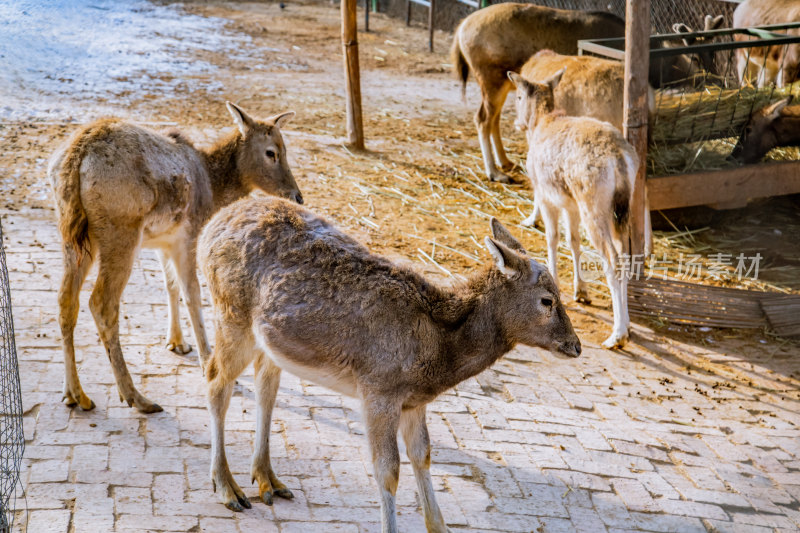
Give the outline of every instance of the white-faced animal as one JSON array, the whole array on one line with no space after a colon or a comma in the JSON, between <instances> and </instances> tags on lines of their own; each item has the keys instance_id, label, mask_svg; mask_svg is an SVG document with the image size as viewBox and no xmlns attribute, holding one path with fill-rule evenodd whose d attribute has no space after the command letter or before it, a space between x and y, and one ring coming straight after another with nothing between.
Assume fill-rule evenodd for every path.
<instances>
[{"instance_id":1,"label":"white-faced animal","mask_svg":"<svg viewBox=\"0 0 800 533\"><path fill-rule=\"evenodd\" d=\"M271 505L274 495L290 498L292 493L273 473L269 453L270 422L282 370L360 400L380 498L383 532L396 533L395 500L399 472L398 431L402 434L416 479L428 532L449 531L437 504L429 470L430 445L426 422L426 405L443 392L488 367L518 344L539 347L576 358L582 348L560 299L556 285L546 269L527 256L520 243L495 219L491 224L493 237L485 240L493 261L459 287L443 287L406 268L375 254L325 220L283 199L244 199L220 211L205 227L199 241L199 260L209 284L216 314L216 346L206 368L212 435L211 479L225 506L238 511L251 505L228 469L224 446L224 420L235 380L250 362L254 362L257 409L256 439L250 476L258 485L261 499Z\"/></svg>"},{"instance_id":2,"label":"white-faced animal","mask_svg":"<svg viewBox=\"0 0 800 533\"><path fill-rule=\"evenodd\" d=\"M256 189L302 202L302 197L287 162L286 152L280 129L294 113L283 113L262 122L251 118L240 108L228 102L228 109L238 128L207 150L198 150L179 133L161 134L118 119L102 119L79 129L51 158L48 172L54 193L59 229L63 242L64 273L59 294L59 317L65 361L65 403L90 410L95 405L81 387L76 367L73 334L79 313L79 291L93 263L98 262L98 276L89 303L98 330L109 357L121 399L145 413L160 411L160 406L143 396L135 387L125 363L119 339L119 303L140 247L157 249L165 275L169 301L168 348L183 354L191 349L184 341L179 322L179 290L184 294L202 365L210 352L202 319L200 289L196 272L196 239L205 221L217 210Z\"/></svg>"},{"instance_id":3,"label":"white-faced animal","mask_svg":"<svg viewBox=\"0 0 800 533\"><path fill-rule=\"evenodd\" d=\"M628 340L629 319L627 304L627 272L624 261L630 255L630 218L633 187L639 161L634 149L611 124L587 117L569 117L560 112L554 112L554 90L564 74L563 70L543 81L527 80L513 72L507 73L517 88L517 127L526 132L529 147L527 167L534 191L536 204L545 222L549 270L557 282L557 249L559 237L558 220L562 210L566 215L575 273L574 294L576 300L589 302L586 286L579 274L580 242L580 223L587 231L590 241L605 259L606 277L612 297L614 324L612 333L603 344L607 348L622 347ZM650 249L649 214L648 216L645 248ZM532 224L536 217L535 213L522 224Z\"/></svg>"}]
</instances>

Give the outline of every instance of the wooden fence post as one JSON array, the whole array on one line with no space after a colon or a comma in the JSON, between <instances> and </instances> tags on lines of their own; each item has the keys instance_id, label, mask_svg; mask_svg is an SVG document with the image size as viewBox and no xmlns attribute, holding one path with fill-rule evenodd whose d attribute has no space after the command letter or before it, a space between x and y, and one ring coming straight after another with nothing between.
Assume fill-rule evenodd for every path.
<instances>
[{"instance_id":1,"label":"wooden fence post","mask_svg":"<svg viewBox=\"0 0 800 533\"><path fill-rule=\"evenodd\" d=\"M636 177L633 194L632 217L631 254L642 254L644 250L645 190L648 118L648 83L649 61L650 11L650 0L626 0L625 60L624 115L623 119L625 136L635 149L640 159L640 164Z\"/></svg>"},{"instance_id":2,"label":"wooden fence post","mask_svg":"<svg viewBox=\"0 0 800 533\"><path fill-rule=\"evenodd\" d=\"M357 0L341 0L342 30L342 39L344 58L346 89L346 114L348 143L355 149L364 149L364 138L361 101L356 12Z\"/></svg>"}]
</instances>

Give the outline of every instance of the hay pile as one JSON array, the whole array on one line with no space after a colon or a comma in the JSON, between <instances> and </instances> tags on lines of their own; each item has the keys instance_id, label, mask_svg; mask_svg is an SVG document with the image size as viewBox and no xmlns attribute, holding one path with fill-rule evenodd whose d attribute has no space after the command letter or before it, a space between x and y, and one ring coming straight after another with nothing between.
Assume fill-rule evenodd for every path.
<instances>
[{"instance_id":1,"label":"hay pile","mask_svg":"<svg viewBox=\"0 0 800 533\"><path fill-rule=\"evenodd\" d=\"M783 88L769 87L760 89L750 86L732 89L711 85L698 91L661 91L656 98L656 109L651 118L651 142L648 155L648 172L651 177L705 170L715 170L733 167L737 163L727 160L752 112L788 96L800 97L800 82ZM774 149L766 159L783 160L800 160L800 152L795 148Z\"/></svg>"}]
</instances>

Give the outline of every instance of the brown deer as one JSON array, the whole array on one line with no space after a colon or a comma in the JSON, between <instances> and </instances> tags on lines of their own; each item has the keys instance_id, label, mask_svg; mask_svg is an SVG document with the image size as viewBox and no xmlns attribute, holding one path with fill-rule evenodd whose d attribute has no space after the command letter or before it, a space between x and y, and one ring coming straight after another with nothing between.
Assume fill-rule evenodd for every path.
<instances>
[{"instance_id":1,"label":"brown deer","mask_svg":"<svg viewBox=\"0 0 800 533\"><path fill-rule=\"evenodd\" d=\"M491 180L508 183L510 178L501 171L509 171L515 166L507 157L502 144L499 123L504 102L512 86L506 75L507 71L518 72L525 62L539 50L549 49L561 54L577 54L577 40L586 39L620 37L624 35L625 25L623 20L610 13L561 10L522 3L501 3L479 10L465 18L456 30L451 50L451 61L457 75L465 87L469 72L472 72L480 88L482 101L475 117L486 173Z\"/></svg>"},{"instance_id":2,"label":"brown deer","mask_svg":"<svg viewBox=\"0 0 800 533\"><path fill-rule=\"evenodd\" d=\"M611 293L614 318L613 332L602 345L607 348L622 347L628 341L629 319L627 304L627 269L623 261L630 258L630 217L633 187L639 161L635 150L611 124L588 117L569 117L560 112L554 112L554 91L564 73L564 69L544 81L526 80L513 71L507 74L516 86L517 127L526 132L529 147L527 167L536 198L536 209L540 210L545 223L549 270L557 283L557 249L559 238L559 215L562 210L567 215L568 238L572 250L574 270L574 294L577 301L589 301L584 281L580 278L580 223L586 228L591 243L604 256L606 278ZM646 255L651 247L649 212L646 208ZM522 224L533 223L534 214Z\"/></svg>"},{"instance_id":3,"label":"brown deer","mask_svg":"<svg viewBox=\"0 0 800 533\"><path fill-rule=\"evenodd\" d=\"M238 128L207 150L198 150L177 132L163 135L117 119L101 119L80 129L52 156L48 171L54 193L59 229L63 242L64 273L59 294L59 317L65 360L64 398L68 406L78 405L87 411L95 405L83 391L77 373L73 336L78 314L80 289L95 259L100 267L89 305L112 366L121 399L145 413L162 411L160 406L144 397L135 387L126 366L119 339L119 309L121 296L140 247L157 249L169 294L169 321L168 348L183 354L192 349L184 342L179 323L179 288L184 294L202 365L210 352L202 318L200 289L196 271L196 239L205 221L219 209L257 189L303 202L288 163L280 129L295 113L287 112L263 121L254 120L233 103L226 104Z\"/></svg>"},{"instance_id":4,"label":"brown deer","mask_svg":"<svg viewBox=\"0 0 800 533\"><path fill-rule=\"evenodd\" d=\"M547 269L528 257L520 243L494 218L491 223L493 237L485 240L494 262L472 276L464 285L449 289L433 283L412 270L378 256L322 218L284 200L272 198L241 200L219 212L208 224L199 238L199 261L209 283L216 314L216 346L206 368L209 404L212 420L211 480L226 507L238 511L251 505L229 471L224 448L224 421L235 378L254 361L258 423L250 478L258 483L260 498L270 506L274 495L291 499L292 493L273 473L269 455L269 429L282 369L361 400L381 503L383 532L396 532L395 499L399 470L398 429L404 438L421 497L427 529L431 532L449 531L437 505L429 471L430 446L426 423L426 405L446 390L484 370L519 343L577 357L582 349Z\"/></svg>"},{"instance_id":5,"label":"brown deer","mask_svg":"<svg viewBox=\"0 0 800 533\"><path fill-rule=\"evenodd\" d=\"M742 163L749 164L758 162L773 148L781 146L800 146L800 105L788 106L793 97L787 97L762 108L754 113L744 128L739 140L732 153L732 157Z\"/></svg>"}]
</instances>

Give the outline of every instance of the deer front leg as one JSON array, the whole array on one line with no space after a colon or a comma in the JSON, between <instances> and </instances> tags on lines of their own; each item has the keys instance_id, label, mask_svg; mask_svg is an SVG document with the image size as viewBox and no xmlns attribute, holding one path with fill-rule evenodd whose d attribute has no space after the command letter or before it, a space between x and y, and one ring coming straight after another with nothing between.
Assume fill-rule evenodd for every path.
<instances>
[{"instance_id":1,"label":"deer front leg","mask_svg":"<svg viewBox=\"0 0 800 533\"><path fill-rule=\"evenodd\" d=\"M400 406L381 398L364 398L364 413L367 435L371 451L375 478L378 485L381 501L382 523L382 533L397 533L395 505L395 496L398 483L400 462L397 441L397 437L400 415Z\"/></svg>"},{"instance_id":2,"label":"deer front leg","mask_svg":"<svg viewBox=\"0 0 800 533\"><path fill-rule=\"evenodd\" d=\"M426 423L426 409L424 405L415 409L402 412L400 420L400 428L407 449L407 453L413 469L419 493L422 503L425 522L428 533L445 533L449 532L436 501L430 474L430 443Z\"/></svg>"},{"instance_id":3,"label":"deer front leg","mask_svg":"<svg viewBox=\"0 0 800 533\"><path fill-rule=\"evenodd\" d=\"M191 352L192 346L185 342L180 325L179 297L180 297L178 278L174 263L169 255L160 249L157 253L161 264L165 280L165 284L168 294L168 314L169 326L166 347L169 350L181 355Z\"/></svg>"},{"instance_id":4,"label":"deer front leg","mask_svg":"<svg viewBox=\"0 0 800 533\"><path fill-rule=\"evenodd\" d=\"M205 372L205 366L210 354L210 350L203 319L201 305L202 305L200 287L197 275L195 246L197 240L185 238L173 253L173 259L186 303L189 311L190 321L198 348L198 355L201 368Z\"/></svg>"},{"instance_id":5,"label":"deer front leg","mask_svg":"<svg viewBox=\"0 0 800 533\"><path fill-rule=\"evenodd\" d=\"M271 467L269 451L269 440L272 414L279 386L281 370L266 356L262 353L255 359L255 384L257 399L257 419L255 445L251 469L251 482L258 482L260 498L268 505L273 505L273 495L291 500L294 497L292 493L275 475Z\"/></svg>"}]
</instances>

